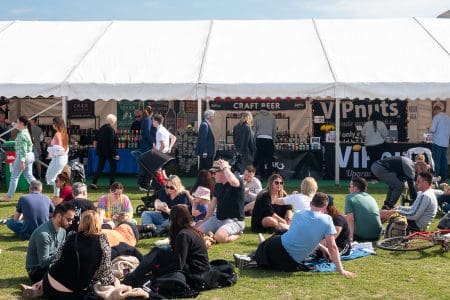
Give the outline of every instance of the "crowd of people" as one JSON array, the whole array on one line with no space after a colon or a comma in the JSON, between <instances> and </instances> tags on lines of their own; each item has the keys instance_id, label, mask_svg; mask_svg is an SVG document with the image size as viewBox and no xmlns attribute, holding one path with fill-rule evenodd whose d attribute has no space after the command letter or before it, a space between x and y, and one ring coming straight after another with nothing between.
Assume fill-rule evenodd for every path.
<instances>
[{"instance_id":1,"label":"crowd of people","mask_svg":"<svg viewBox=\"0 0 450 300\"><path fill-rule=\"evenodd\" d=\"M422 155L417 155L415 161L403 156L382 158L379 148L386 130L375 113L363 131L372 161L371 170L377 179L387 184L389 188L381 211L372 195L367 192L368 184L364 178L351 178L345 199L344 212L340 212L334 204L334 196L323 192L314 177L306 177L299 184L299 192L286 193L283 176L271 170L276 130L270 114L263 109L253 120L252 113L243 113L241 121L233 128L233 137L240 159L235 171L225 159L214 160L215 142L212 128L215 112L207 109L200 127L196 152L200 159L201 169L191 190L186 189L181 178L176 175L167 176L162 168L157 168L153 175L145 167L140 171L138 182L142 189L148 190L152 178L159 183L152 210L142 212L141 224L134 218L132 205L123 185L115 180L115 164L119 158L114 143L116 117L109 114L98 135L97 148L100 162L90 187L97 190L97 182L107 160L111 165L109 192L95 202L89 201L87 185L80 182L70 183L70 174L64 169L67 163L68 138L63 118L53 119L54 137L48 150L51 160L46 175L47 184L54 186L52 199L42 193L42 183L32 175L35 151L33 145L36 136L32 131L33 122L22 116L17 119L16 153L9 189L1 201L11 201L16 189L18 178L23 171L30 184L29 193L19 197L14 217L1 221L20 238L29 239L25 267L33 286L21 285L24 296L39 297L43 295L49 299L80 299L94 283L114 286L113 263L125 255L133 257L136 261L131 272L122 277L122 283L134 287L142 287L142 280L180 270L191 275L206 276L211 269L205 236L217 243L230 243L240 238L244 231L246 215L251 217L251 231L258 233L259 243L255 251L249 255L234 254L237 267L252 259L261 268L293 272L308 269L303 262L310 257L324 257L333 262L340 274L351 277L356 275L344 269L340 256L350 254L354 242L378 241L382 230L382 224L395 212L407 218L407 232L427 230L436 215L440 203L449 203L450 189L443 192L435 188L429 166ZM136 122L131 125L142 130L140 148L133 154L139 162L151 150L167 154L171 152L177 139L163 126L164 118L160 115L153 115L151 106L142 111L135 111ZM140 240L151 237L167 237L166 241L143 255L136 247ZM410 206L395 206L404 192L405 183L409 190ZM260 179L267 179L267 186L263 188ZM262 233L272 233L266 240ZM441 180L446 180L440 168ZM443 129L433 125L435 131ZM368 138L375 133L380 136Z\"/></svg>"}]
</instances>

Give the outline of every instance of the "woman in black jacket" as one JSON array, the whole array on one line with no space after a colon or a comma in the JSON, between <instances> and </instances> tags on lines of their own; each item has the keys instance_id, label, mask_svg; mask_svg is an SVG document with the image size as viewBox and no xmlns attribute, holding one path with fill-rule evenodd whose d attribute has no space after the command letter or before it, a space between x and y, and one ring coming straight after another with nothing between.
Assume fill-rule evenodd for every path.
<instances>
[{"instance_id":1,"label":"woman in black jacket","mask_svg":"<svg viewBox=\"0 0 450 300\"><path fill-rule=\"evenodd\" d=\"M109 161L110 168L109 177L110 181L110 185L115 182L117 163L120 158L117 154L116 147L115 131L113 127L117 121L117 117L112 114L106 115L106 123L99 129L97 141L97 153L99 157L99 162L98 167L96 173L93 178L91 186L93 189L97 189L97 182L105 166L106 159Z\"/></svg>"},{"instance_id":2,"label":"woman in black jacket","mask_svg":"<svg viewBox=\"0 0 450 300\"><path fill-rule=\"evenodd\" d=\"M208 255L205 243L202 237L202 233L192 226L192 217L185 205L175 205L170 212L170 218L171 222L169 230L170 248L162 248L154 247L148 254L144 256L138 267L131 273L126 276L123 283L128 285L137 286L149 276L158 276L176 271L183 271L187 274L201 274L210 269Z\"/></svg>"},{"instance_id":3,"label":"woman in black jacket","mask_svg":"<svg viewBox=\"0 0 450 300\"><path fill-rule=\"evenodd\" d=\"M240 156L239 165L239 173L242 174L248 165L253 164L254 154L256 150L255 139L254 134L252 128L253 117L250 111L244 111L242 115L240 122L233 128L233 141L237 151Z\"/></svg>"}]
</instances>

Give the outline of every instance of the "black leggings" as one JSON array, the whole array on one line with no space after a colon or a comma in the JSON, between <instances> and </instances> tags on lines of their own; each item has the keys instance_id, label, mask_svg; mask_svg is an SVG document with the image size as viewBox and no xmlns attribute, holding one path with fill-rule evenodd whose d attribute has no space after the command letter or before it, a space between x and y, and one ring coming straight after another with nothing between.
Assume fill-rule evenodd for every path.
<instances>
[{"instance_id":1,"label":"black leggings","mask_svg":"<svg viewBox=\"0 0 450 300\"><path fill-rule=\"evenodd\" d=\"M281 235L275 235L258 245L255 255L255 259L259 267L263 267L263 268L279 270L287 272L294 272L299 271L302 269L299 263L296 262L288 253L283 246L281 240Z\"/></svg>"},{"instance_id":2,"label":"black leggings","mask_svg":"<svg viewBox=\"0 0 450 300\"><path fill-rule=\"evenodd\" d=\"M61 299L68 300L72 300L82 299L84 298L84 294L77 293L73 292L62 292L58 291L52 287L48 280L48 273L43 277L42 290L43 288L43 293L46 298L50 300L57 300Z\"/></svg>"}]
</instances>

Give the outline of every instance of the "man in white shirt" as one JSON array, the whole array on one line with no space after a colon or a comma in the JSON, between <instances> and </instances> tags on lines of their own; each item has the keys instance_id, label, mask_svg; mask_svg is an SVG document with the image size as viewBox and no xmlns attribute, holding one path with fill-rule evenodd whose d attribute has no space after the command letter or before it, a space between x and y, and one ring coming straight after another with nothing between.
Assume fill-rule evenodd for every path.
<instances>
[{"instance_id":1,"label":"man in white shirt","mask_svg":"<svg viewBox=\"0 0 450 300\"><path fill-rule=\"evenodd\" d=\"M433 118L432 122L431 133L433 133L432 154L435 165L435 175L441 177L440 184L446 181L448 173L448 169L447 152L449 146L450 132L450 118L444 111L444 107L442 102L436 102L433 107Z\"/></svg>"},{"instance_id":2,"label":"man in white shirt","mask_svg":"<svg viewBox=\"0 0 450 300\"><path fill-rule=\"evenodd\" d=\"M301 185L301 193L294 193L288 196L283 198L279 198L274 201L274 204L283 205L292 205L294 212L300 210L310 210L310 203L314 195L318 189L318 185L313 177L307 177L302 180Z\"/></svg>"},{"instance_id":3,"label":"man in white shirt","mask_svg":"<svg viewBox=\"0 0 450 300\"><path fill-rule=\"evenodd\" d=\"M157 127L156 138L156 142L154 146L155 148L163 153L170 153L172 148L174 145L176 141L176 137L172 134L162 125L164 120L162 116L158 114L153 116L153 125L156 129Z\"/></svg>"}]
</instances>

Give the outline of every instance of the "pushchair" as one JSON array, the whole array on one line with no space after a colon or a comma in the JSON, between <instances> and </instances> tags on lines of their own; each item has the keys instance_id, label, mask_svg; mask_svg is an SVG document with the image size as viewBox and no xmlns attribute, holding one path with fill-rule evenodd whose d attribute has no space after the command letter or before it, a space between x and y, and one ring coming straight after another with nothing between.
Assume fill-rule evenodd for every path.
<instances>
[{"instance_id":1,"label":"pushchair","mask_svg":"<svg viewBox=\"0 0 450 300\"><path fill-rule=\"evenodd\" d=\"M141 198L143 204L137 206L135 211L139 217L145 210L154 210L154 202L159 196L160 192L164 186L156 180L154 176L156 171L160 168L164 168L168 163L175 159L174 158L157 150L153 149L142 154L139 160L140 166L150 175L147 184L148 188L147 191L147 195Z\"/></svg>"},{"instance_id":2,"label":"pushchair","mask_svg":"<svg viewBox=\"0 0 450 300\"><path fill-rule=\"evenodd\" d=\"M79 182L84 183L86 178L85 175L85 171L84 166L82 163L75 161L70 161L69 163L71 170L70 176L72 182Z\"/></svg>"}]
</instances>

